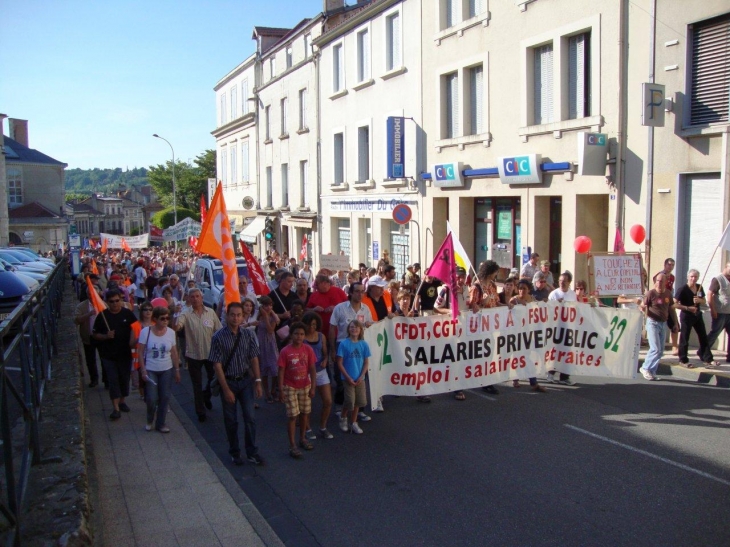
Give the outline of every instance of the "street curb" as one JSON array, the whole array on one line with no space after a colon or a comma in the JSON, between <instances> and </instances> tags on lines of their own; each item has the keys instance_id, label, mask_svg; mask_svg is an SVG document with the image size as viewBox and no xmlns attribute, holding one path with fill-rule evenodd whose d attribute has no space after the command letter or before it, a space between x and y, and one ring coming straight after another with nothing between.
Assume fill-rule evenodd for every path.
<instances>
[{"instance_id":1,"label":"street curb","mask_svg":"<svg viewBox=\"0 0 730 547\"><path fill-rule=\"evenodd\" d=\"M689 369L678 363L676 356L670 356L676 361L671 363L667 362L668 357L663 357L658 366L657 374L661 376L670 376L680 380L697 383L698 384L723 388L730 388L730 371L712 369L708 369L702 366L699 361L692 363L696 368ZM643 347L638 362L637 371L643 365L646 352Z\"/></svg>"},{"instance_id":2,"label":"street curb","mask_svg":"<svg viewBox=\"0 0 730 547\"><path fill-rule=\"evenodd\" d=\"M249 522L264 544L268 547L284 547L284 544L242 489L233 476L205 440L177 401L174 395L170 399L170 406L184 428L226 490L236 503L243 515Z\"/></svg>"}]
</instances>

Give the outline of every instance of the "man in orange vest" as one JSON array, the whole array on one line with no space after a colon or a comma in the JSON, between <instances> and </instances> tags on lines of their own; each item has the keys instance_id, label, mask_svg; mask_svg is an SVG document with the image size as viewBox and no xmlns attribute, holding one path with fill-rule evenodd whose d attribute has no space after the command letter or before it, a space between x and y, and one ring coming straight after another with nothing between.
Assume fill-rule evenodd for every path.
<instances>
[{"instance_id":1,"label":"man in orange vest","mask_svg":"<svg viewBox=\"0 0 730 547\"><path fill-rule=\"evenodd\" d=\"M392 299L390 294L384 290L387 285L387 281L380 276L376 275L369 279L366 295L363 297L362 301L370 310L373 320L377 322L387 317L394 318L394 313Z\"/></svg>"}]
</instances>

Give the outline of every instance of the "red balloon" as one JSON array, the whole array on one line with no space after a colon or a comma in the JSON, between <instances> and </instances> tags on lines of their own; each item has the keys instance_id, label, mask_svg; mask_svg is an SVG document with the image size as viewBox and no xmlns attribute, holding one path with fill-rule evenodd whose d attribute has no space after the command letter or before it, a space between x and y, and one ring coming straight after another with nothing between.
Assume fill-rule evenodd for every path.
<instances>
[{"instance_id":1,"label":"red balloon","mask_svg":"<svg viewBox=\"0 0 730 547\"><path fill-rule=\"evenodd\" d=\"M637 244L641 244L645 240L646 234L645 228L639 224L635 224L630 229L630 235L633 241Z\"/></svg>"},{"instance_id":2,"label":"red balloon","mask_svg":"<svg viewBox=\"0 0 730 547\"><path fill-rule=\"evenodd\" d=\"M584 254L589 252L592 245L592 241L589 237L585 236L580 236L574 240L574 248L577 253Z\"/></svg>"}]
</instances>

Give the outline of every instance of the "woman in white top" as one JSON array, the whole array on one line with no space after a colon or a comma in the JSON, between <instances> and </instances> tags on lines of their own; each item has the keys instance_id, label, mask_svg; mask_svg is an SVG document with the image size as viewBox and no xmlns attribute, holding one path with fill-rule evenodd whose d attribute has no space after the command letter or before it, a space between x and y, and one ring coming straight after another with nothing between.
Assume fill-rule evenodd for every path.
<instances>
[{"instance_id":1,"label":"woman in white top","mask_svg":"<svg viewBox=\"0 0 730 547\"><path fill-rule=\"evenodd\" d=\"M165 422L170 395L173 375L176 383L180 383L179 358L176 345L175 331L167 326L170 319L170 309L163 307L155 307L152 314L153 326L144 328L140 333L139 346L140 373L146 383L145 390L147 409L147 421L146 430L151 432L155 418L155 410L157 415L154 427L158 431L166 434L170 431Z\"/></svg>"}]
</instances>

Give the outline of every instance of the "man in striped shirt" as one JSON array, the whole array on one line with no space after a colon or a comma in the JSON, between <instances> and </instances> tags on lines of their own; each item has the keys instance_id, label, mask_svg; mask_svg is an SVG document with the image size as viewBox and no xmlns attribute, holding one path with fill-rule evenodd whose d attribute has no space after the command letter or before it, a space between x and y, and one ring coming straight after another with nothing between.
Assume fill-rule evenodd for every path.
<instances>
[{"instance_id":1,"label":"man in striped shirt","mask_svg":"<svg viewBox=\"0 0 730 547\"><path fill-rule=\"evenodd\" d=\"M232 302L227 306L226 326L217 331L213 336L208 360L212 363L220 386L225 428L229 444L229 453L235 466L243 464L238 436L237 401L241 405L244 422L246 458L255 465L263 465L264 461L258 453L256 442L256 426L254 416L254 398L262 397L262 387L258 356L259 348L256 336L251 329L239 328L243 321L243 305L239 302Z\"/></svg>"}]
</instances>

